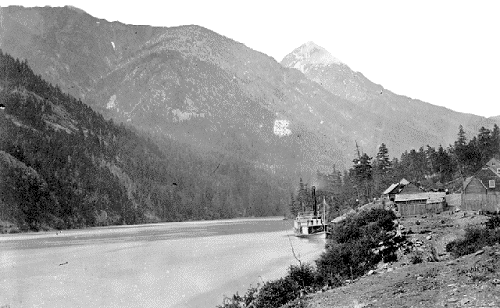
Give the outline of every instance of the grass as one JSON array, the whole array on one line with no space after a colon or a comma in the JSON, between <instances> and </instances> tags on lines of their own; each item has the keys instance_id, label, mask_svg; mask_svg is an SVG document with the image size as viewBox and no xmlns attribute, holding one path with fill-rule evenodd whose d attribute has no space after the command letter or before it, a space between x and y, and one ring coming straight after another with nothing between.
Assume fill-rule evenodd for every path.
<instances>
[{"instance_id":1,"label":"grass","mask_svg":"<svg viewBox=\"0 0 500 308\"><path fill-rule=\"evenodd\" d=\"M486 227L467 227L465 230L465 234L464 238L452 241L446 245L446 250L452 254L452 256L457 257L473 253L481 249L485 246L490 246L500 242L500 217L497 215L491 217L489 221L486 223Z\"/></svg>"}]
</instances>

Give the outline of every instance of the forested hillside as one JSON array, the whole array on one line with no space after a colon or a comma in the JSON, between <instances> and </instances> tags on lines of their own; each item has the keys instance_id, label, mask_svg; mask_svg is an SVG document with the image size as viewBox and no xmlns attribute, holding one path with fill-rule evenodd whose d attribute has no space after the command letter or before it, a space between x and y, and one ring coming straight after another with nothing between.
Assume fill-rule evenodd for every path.
<instances>
[{"instance_id":1,"label":"forested hillside","mask_svg":"<svg viewBox=\"0 0 500 308\"><path fill-rule=\"evenodd\" d=\"M425 191L436 190L447 190L451 192L460 192L465 178L472 175L478 171L493 157L500 158L500 128L495 123L492 128L481 127L476 135L469 139L461 124L458 128L457 138L453 144L446 147L440 145L437 149L428 145L402 153L399 159L395 157L391 158L387 146L382 142L377 153L371 154L358 152L358 157L354 159L351 167L342 173L334 168L331 173L318 172L314 181L309 184L300 180L297 191L291 195L290 209L292 213L298 212L303 205L311 206L313 202L311 195L311 186L315 185L317 189L316 195L320 201L324 196L332 206L330 213L332 217L336 216L345 209L354 208L381 196L382 192L393 183L397 183L403 178L414 183Z\"/></svg>"},{"instance_id":2,"label":"forested hillside","mask_svg":"<svg viewBox=\"0 0 500 308\"><path fill-rule=\"evenodd\" d=\"M203 157L188 146L165 138L161 140L142 135L132 128L106 120L81 101L63 93L58 87L47 83L41 77L34 74L26 61L20 61L0 51L0 157L0 221L14 223L22 230L58 229L113 224L128 224L144 222L226 218L241 216L282 215L288 192L279 186L282 181L250 164L222 154L204 153Z\"/></svg>"}]
</instances>

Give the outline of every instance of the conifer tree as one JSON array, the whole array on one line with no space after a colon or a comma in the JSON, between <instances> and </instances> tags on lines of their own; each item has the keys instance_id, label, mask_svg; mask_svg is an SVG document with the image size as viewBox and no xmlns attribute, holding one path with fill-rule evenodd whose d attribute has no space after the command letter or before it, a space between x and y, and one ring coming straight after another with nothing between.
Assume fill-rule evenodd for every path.
<instances>
[{"instance_id":1,"label":"conifer tree","mask_svg":"<svg viewBox=\"0 0 500 308\"><path fill-rule=\"evenodd\" d=\"M357 189L359 196L363 200L359 200L365 202L371 199L372 193L372 181L373 175L371 162L372 158L365 153L363 153L359 158L355 158L353 161L354 164L351 170L351 174L355 180L355 185Z\"/></svg>"},{"instance_id":2,"label":"conifer tree","mask_svg":"<svg viewBox=\"0 0 500 308\"><path fill-rule=\"evenodd\" d=\"M478 147L479 148L481 155L481 165L484 165L493 155L493 147L491 135L491 131L485 127L481 127L479 130L478 139L477 137Z\"/></svg>"},{"instance_id":3,"label":"conifer tree","mask_svg":"<svg viewBox=\"0 0 500 308\"><path fill-rule=\"evenodd\" d=\"M374 182L374 194L379 195L391 184L392 180L392 163L389 157L387 146L383 142L379 148L374 164L373 180Z\"/></svg>"}]
</instances>

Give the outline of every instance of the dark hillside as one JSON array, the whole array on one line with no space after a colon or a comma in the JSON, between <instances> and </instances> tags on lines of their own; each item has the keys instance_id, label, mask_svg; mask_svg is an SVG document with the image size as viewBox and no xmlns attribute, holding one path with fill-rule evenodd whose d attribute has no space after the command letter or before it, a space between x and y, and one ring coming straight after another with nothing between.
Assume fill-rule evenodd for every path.
<instances>
[{"instance_id":1,"label":"dark hillside","mask_svg":"<svg viewBox=\"0 0 500 308\"><path fill-rule=\"evenodd\" d=\"M0 219L16 224L22 229L70 228L121 223L139 223L148 221L227 218L250 215L281 215L286 194L277 184L279 179L274 179L264 172L251 165L223 155L207 153L202 157L187 146L165 138L157 145L159 141L143 136L122 124L118 125L104 118L82 102L62 92L58 87L47 83L41 77L34 74L26 61L20 61L0 52L0 102L6 107L0 110L0 194Z\"/></svg>"}]
</instances>

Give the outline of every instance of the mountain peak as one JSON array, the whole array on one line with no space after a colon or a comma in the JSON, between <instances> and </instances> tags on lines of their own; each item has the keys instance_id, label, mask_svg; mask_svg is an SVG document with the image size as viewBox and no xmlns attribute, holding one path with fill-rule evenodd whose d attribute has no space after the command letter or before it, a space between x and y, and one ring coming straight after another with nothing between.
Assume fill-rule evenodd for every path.
<instances>
[{"instance_id":1,"label":"mountain peak","mask_svg":"<svg viewBox=\"0 0 500 308\"><path fill-rule=\"evenodd\" d=\"M312 41L309 41L297 48L289 54L281 61L282 65L289 67L293 67L298 69L304 72L304 65L307 64L318 65L343 64L340 60L336 58L332 55L324 48L318 45Z\"/></svg>"}]
</instances>

